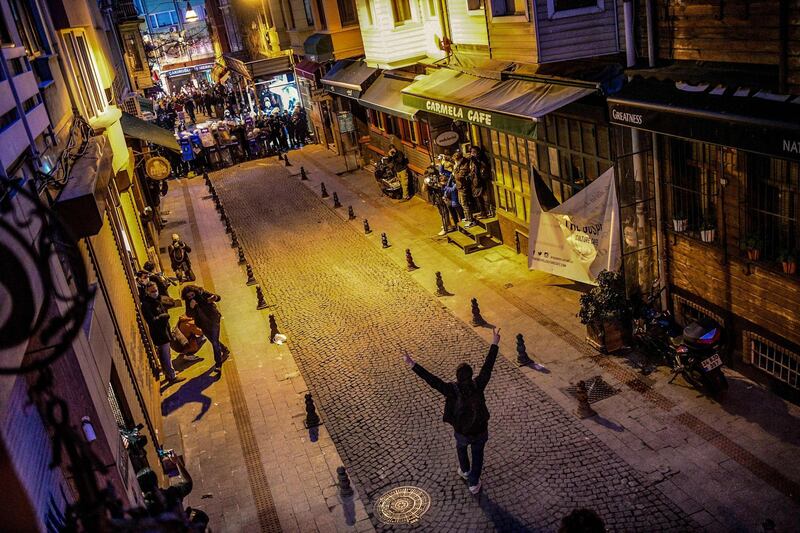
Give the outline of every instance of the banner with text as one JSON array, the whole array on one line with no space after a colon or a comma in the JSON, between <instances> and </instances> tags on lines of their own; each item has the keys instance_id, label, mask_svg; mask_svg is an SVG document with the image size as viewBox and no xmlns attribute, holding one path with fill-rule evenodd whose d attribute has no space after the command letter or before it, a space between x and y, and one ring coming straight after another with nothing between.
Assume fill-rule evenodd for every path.
<instances>
[{"instance_id":1,"label":"banner with text","mask_svg":"<svg viewBox=\"0 0 800 533\"><path fill-rule=\"evenodd\" d=\"M536 190L535 177L532 185L528 261L530 270L540 270L581 282L595 284L597 275L603 270L617 271L621 261L621 249L618 216L618 202L614 180L615 173L612 167L595 180L587 187L556 207L547 211L542 208Z\"/></svg>"}]
</instances>

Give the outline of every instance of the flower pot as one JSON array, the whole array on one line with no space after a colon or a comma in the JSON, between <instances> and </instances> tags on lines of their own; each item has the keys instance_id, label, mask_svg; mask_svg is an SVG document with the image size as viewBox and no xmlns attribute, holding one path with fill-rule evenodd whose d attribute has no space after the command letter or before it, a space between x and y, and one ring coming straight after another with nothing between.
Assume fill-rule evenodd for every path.
<instances>
[{"instance_id":1,"label":"flower pot","mask_svg":"<svg viewBox=\"0 0 800 533\"><path fill-rule=\"evenodd\" d=\"M789 274L795 274L797 265L795 261L783 261L782 264L782 268L784 273Z\"/></svg>"},{"instance_id":2,"label":"flower pot","mask_svg":"<svg viewBox=\"0 0 800 533\"><path fill-rule=\"evenodd\" d=\"M760 257L760 250L758 249L747 249L747 256L748 260L753 261L758 261Z\"/></svg>"},{"instance_id":3,"label":"flower pot","mask_svg":"<svg viewBox=\"0 0 800 533\"><path fill-rule=\"evenodd\" d=\"M626 334L619 320L611 319L604 319L604 320L591 323L586 325L587 329L587 342L600 352L605 353L612 353L624 347Z\"/></svg>"},{"instance_id":4,"label":"flower pot","mask_svg":"<svg viewBox=\"0 0 800 533\"><path fill-rule=\"evenodd\" d=\"M709 243L714 242L715 238L715 228L710 228L712 229L707 229L701 230L701 240L704 242Z\"/></svg>"},{"instance_id":5,"label":"flower pot","mask_svg":"<svg viewBox=\"0 0 800 533\"><path fill-rule=\"evenodd\" d=\"M685 232L688 226L688 219L673 219L673 227L675 232Z\"/></svg>"}]
</instances>

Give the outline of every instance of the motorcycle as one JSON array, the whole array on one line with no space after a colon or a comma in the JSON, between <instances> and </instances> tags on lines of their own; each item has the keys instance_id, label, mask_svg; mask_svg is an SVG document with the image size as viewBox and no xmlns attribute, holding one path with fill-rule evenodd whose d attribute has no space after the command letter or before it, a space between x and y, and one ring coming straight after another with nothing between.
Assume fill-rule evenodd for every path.
<instances>
[{"instance_id":1,"label":"motorcycle","mask_svg":"<svg viewBox=\"0 0 800 533\"><path fill-rule=\"evenodd\" d=\"M400 183L389 162L389 158L384 156L378 162L375 167L374 176L377 182L379 183L382 193L391 198L398 199L402 197L402 188Z\"/></svg>"},{"instance_id":2,"label":"motorcycle","mask_svg":"<svg viewBox=\"0 0 800 533\"><path fill-rule=\"evenodd\" d=\"M689 384L707 390L713 397L721 397L729 386L722 370L723 363L720 355L723 332L721 326L712 320L702 318L682 328L674 321L669 311L661 311L654 305L663 289L653 293L639 308L634 310L633 329L633 338L635 343L645 354L657 356L672 368L672 375L668 383L673 382L678 375L682 375Z\"/></svg>"}]
</instances>

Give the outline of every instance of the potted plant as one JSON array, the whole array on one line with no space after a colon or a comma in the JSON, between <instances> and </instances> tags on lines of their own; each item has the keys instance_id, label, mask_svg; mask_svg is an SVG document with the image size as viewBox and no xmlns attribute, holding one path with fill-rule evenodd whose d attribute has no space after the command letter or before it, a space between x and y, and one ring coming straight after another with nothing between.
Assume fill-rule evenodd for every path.
<instances>
[{"instance_id":1,"label":"potted plant","mask_svg":"<svg viewBox=\"0 0 800 533\"><path fill-rule=\"evenodd\" d=\"M701 226L700 233L702 242L709 243L714 242L715 238L715 222L709 218L705 218Z\"/></svg>"},{"instance_id":2,"label":"potted plant","mask_svg":"<svg viewBox=\"0 0 800 533\"><path fill-rule=\"evenodd\" d=\"M599 350L606 352L614 352L624 346L624 332L623 323L628 307L623 278L621 273L602 270L597 277L598 285L580 296L580 309L578 316L583 324L587 325L587 341Z\"/></svg>"},{"instance_id":3,"label":"potted plant","mask_svg":"<svg viewBox=\"0 0 800 533\"><path fill-rule=\"evenodd\" d=\"M742 242L742 247L746 252L748 260L753 261L758 261L760 257L761 249L761 240L758 235L752 233L745 236Z\"/></svg>"},{"instance_id":4,"label":"potted plant","mask_svg":"<svg viewBox=\"0 0 800 533\"><path fill-rule=\"evenodd\" d=\"M673 216L673 228L675 232L683 232L687 230L688 224L688 218L684 212L680 211L676 211Z\"/></svg>"},{"instance_id":5,"label":"potted plant","mask_svg":"<svg viewBox=\"0 0 800 533\"><path fill-rule=\"evenodd\" d=\"M779 254L778 259L781 263L782 267L784 273L789 274L795 274L797 269L797 254L794 250L784 249Z\"/></svg>"}]
</instances>

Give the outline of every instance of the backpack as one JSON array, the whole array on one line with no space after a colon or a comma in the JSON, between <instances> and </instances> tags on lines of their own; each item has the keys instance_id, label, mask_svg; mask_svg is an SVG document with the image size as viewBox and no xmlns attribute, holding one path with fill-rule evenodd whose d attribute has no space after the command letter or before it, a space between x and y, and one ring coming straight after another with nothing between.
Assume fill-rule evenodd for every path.
<instances>
[{"instance_id":1,"label":"backpack","mask_svg":"<svg viewBox=\"0 0 800 533\"><path fill-rule=\"evenodd\" d=\"M454 422L453 427L460 433L468 434L481 419L482 415L482 404L479 390L473 384L466 392L455 383L456 393L454 408Z\"/></svg>"}]
</instances>

